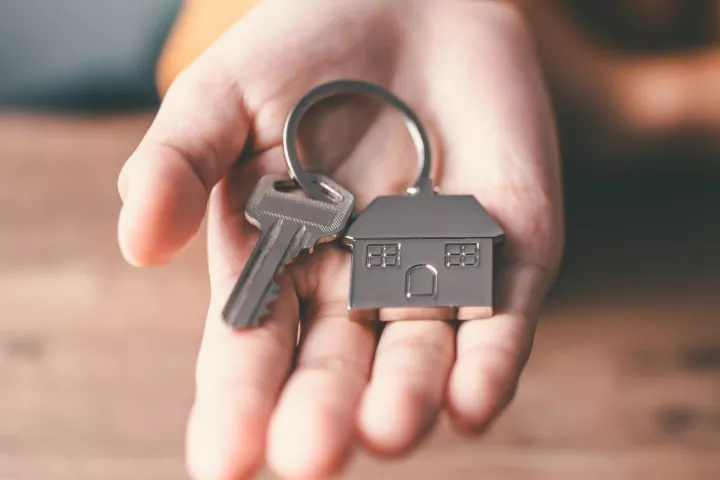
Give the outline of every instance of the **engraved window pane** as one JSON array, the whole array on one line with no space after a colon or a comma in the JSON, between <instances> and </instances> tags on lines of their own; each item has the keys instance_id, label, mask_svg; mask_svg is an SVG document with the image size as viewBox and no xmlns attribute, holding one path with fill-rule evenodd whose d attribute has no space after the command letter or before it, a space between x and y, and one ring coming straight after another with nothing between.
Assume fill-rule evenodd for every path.
<instances>
[{"instance_id":1,"label":"engraved window pane","mask_svg":"<svg viewBox=\"0 0 720 480\"><path fill-rule=\"evenodd\" d=\"M473 244L467 244L469 245L465 245L463 249L463 253L469 255L475 254L477 250L477 246Z\"/></svg>"},{"instance_id":2,"label":"engraved window pane","mask_svg":"<svg viewBox=\"0 0 720 480\"><path fill-rule=\"evenodd\" d=\"M450 266L460 266L461 264L461 256L459 255L450 255L447 260L447 264Z\"/></svg>"},{"instance_id":3,"label":"engraved window pane","mask_svg":"<svg viewBox=\"0 0 720 480\"><path fill-rule=\"evenodd\" d=\"M378 266L376 267L382 266L382 257L378 256L372 256L368 258L368 265L369 267L373 267Z\"/></svg>"},{"instance_id":4,"label":"engraved window pane","mask_svg":"<svg viewBox=\"0 0 720 480\"><path fill-rule=\"evenodd\" d=\"M387 245L385 248L385 255L388 256L396 256L398 252L398 246L396 245Z\"/></svg>"},{"instance_id":5,"label":"engraved window pane","mask_svg":"<svg viewBox=\"0 0 720 480\"><path fill-rule=\"evenodd\" d=\"M463 255L462 261L463 265L468 266L474 266L476 263L476 256L474 255Z\"/></svg>"},{"instance_id":6,"label":"engraved window pane","mask_svg":"<svg viewBox=\"0 0 720 480\"><path fill-rule=\"evenodd\" d=\"M457 255L461 254L461 246L459 245L447 245L446 250L446 254L451 255Z\"/></svg>"},{"instance_id":7,"label":"engraved window pane","mask_svg":"<svg viewBox=\"0 0 720 480\"><path fill-rule=\"evenodd\" d=\"M382 246L368 246L368 256L382 256L383 250Z\"/></svg>"}]
</instances>

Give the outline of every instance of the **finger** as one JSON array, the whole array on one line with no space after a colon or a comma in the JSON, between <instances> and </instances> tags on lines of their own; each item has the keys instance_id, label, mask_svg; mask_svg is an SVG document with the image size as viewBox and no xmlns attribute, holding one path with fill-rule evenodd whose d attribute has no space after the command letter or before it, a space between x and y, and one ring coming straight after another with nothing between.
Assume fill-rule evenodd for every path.
<instances>
[{"instance_id":1,"label":"finger","mask_svg":"<svg viewBox=\"0 0 720 480\"><path fill-rule=\"evenodd\" d=\"M297 332L298 304L293 285L287 277L279 277L280 295L271 306L270 313L260 328L233 332L223 324L220 315L226 300L257 238L257 234L244 218L242 207L250 189L257 178L259 166L272 170L276 163L270 153L253 163L234 167L213 192L208 221L208 252L211 281L211 299L207 322L198 360L196 395L188 426L187 445L188 468L196 480L250 478L262 464L265 452L265 441L268 423L283 384L291 367Z\"/></svg>"},{"instance_id":2,"label":"finger","mask_svg":"<svg viewBox=\"0 0 720 480\"><path fill-rule=\"evenodd\" d=\"M405 452L417 444L433 426L444 403L444 392L454 359L455 331L450 324L440 321L403 321L388 324L383 331L377 350L371 380L362 400L358 420L358 428L364 444L375 453L383 455L397 455Z\"/></svg>"},{"instance_id":3,"label":"finger","mask_svg":"<svg viewBox=\"0 0 720 480\"><path fill-rule=\"evenodd\" d=\"M550 282L547 271L531 265L518 263L509 267L501 285L501 305L496 315L489 319L465 321L459 328L457 340L457 359L451 375L447 391L449 410L457 426L464 431L479 433L485 430L495 418L513 399L521 373L529 356L539 308ZM471 310L464 314L470 318Z\"/></svg>"},{"instance_id":4,"label":"finger","mask_svg":"<svg viewBox=\"0 0 720 480\"><path fill-rule=\"evenodd\" d=\"M184 72L170 88L157 115L145 137L124 166L118 181L118 187L124 202L119 218L118 237L122 252L130 263L140 266L160 264L168 261L193 238L204 216L209 193L239 155L245 143L250 121L243 104L243 95L232 76L223 73L222 63L216 55L206 54Z\"/></svg>"},{"instance_id":5,"label":"finger","mask_svg":"<svg viewBox=\"0 0 720 480\"><path fill-rule=\"evenodd\" d=\"M366 325L347 320L346 299L349 273L346 253L332 247L314 253L311 262L322 262L317 273L322 276L308 306L309 323L303 335L296 369L283 392L270 425L268 449L268 463L283 478L324 478L339 471L348 455L354 433L356 410L369 374L375 343L375 333ZM307 269L314 270L311 264Z\"/></svg>"}]
</instances>

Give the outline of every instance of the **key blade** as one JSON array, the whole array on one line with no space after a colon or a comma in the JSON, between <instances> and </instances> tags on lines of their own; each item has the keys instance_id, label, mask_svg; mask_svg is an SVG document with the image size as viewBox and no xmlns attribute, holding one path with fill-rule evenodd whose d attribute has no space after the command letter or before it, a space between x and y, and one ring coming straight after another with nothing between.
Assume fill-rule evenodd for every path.
<instances>
[{"instance_id":1,"label":"key blade","mask_svg":"<svg viewBox=\"0 0 720 480\"><path fill-rule=\"evenodd\" d=\"M225 323L234 328L240 329L258 326L266 314L271 303L276 299L280 289L274 280L276 275L282 272L287 261L295 257L299 241L305 234L303 226L280 219L272 223L270 227L261 229L261 236L250 257L223 310L223 319Z\"/></svg>"},{"instance_id":2,"label":"key blade","mask_svg":"<svg viewBox=\"0 0 720 480\"><path fill-rule=\"evenodd\" d=\"M279 286L276 281L273 280L270 285L268 290L260 301L262 303L258 305L257 312L253 320L253 326L258 326L262 319L266 317L270 312L270 308L272 304L277 298L279 294L280 290Z\"/></svg>"},{"instance_id":3,"label":"key blade","mask_svg":"<svg viewBox=\"0 0 720 480\"><path fill-rule=\"evenodd\" d=\"M320 186L328 192L328 201L324 202L303 196L289 179L271 175L262 177L251 194L246 207L246 218L261 230L260 238L238 280L223 311L224 322L236 329L248 328L260 325L267 312L272 301L277 297L279 289L274 280L287 264L305 250L311 249L318 243L336 238L346 227L354 206L353 194L323 175L312 174Z\"/></svg>"}]
</instances>

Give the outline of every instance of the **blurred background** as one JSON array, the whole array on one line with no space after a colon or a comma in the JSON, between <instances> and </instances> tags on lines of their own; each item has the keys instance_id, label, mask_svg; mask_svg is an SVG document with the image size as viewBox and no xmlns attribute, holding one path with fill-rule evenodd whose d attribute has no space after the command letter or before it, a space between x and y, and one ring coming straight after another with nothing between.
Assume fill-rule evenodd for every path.
<instances>
[{"instance_id":1,"label":"blurred background","mask_svg":"<svg viewBox=\"0 0 720 480\"><path fill-rule=\"evenodd\" d=\"M424 447L410 459L388 465L361 455L347 474L348 479L496 479L500 480L629 479L715 480L720 478L720 10L717 0L545 0L518 0L535 35L559 122L564 162L568 242L564 266L540 324L535 347L516 401L486 438L461 439L443 424ZM186 478L182 460L185 417L191 401L194 361L207 299L204 240L199 239L178 261L167 267L140 272L123 264L115 243L115 224L120 205L115 184L120 167L144 133L157 106L156 67L201 50L233 18L222 8L250 2L194 0L182 7L179 0L0 0L0 480L157 480Z\"/></svg>"}]
</instances>

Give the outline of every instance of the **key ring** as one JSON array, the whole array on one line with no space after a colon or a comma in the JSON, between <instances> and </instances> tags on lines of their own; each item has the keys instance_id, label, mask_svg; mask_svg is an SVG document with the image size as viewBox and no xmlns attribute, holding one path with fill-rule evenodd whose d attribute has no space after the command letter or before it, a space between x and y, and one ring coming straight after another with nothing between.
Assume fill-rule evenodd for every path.
<instances>
[{"instance_id":1,"label":"key ring","mask_svg":"<svg viewBox=\"0 0 720 480\"><path fill-rule=\"evenodd\" d=\"M406 127L411 137L416 150L420 171L419 175L413 187L408 189L409 194L432 192L432 185L429 177L431 168L431 156L429 139L423 126L415 112L399 98L379 85L359 80L337 80L317 86L307 93L295 106L288 116L283 131L283 147L286 161L291 177L305 192L308 196L317 200L328 201L328 196L316 183L300 163L296 143L300 122L306 113L319 102L334 96L349 94L356 94L381 100L389 104L404 115Z\"/></svg>"}]
</instances>

